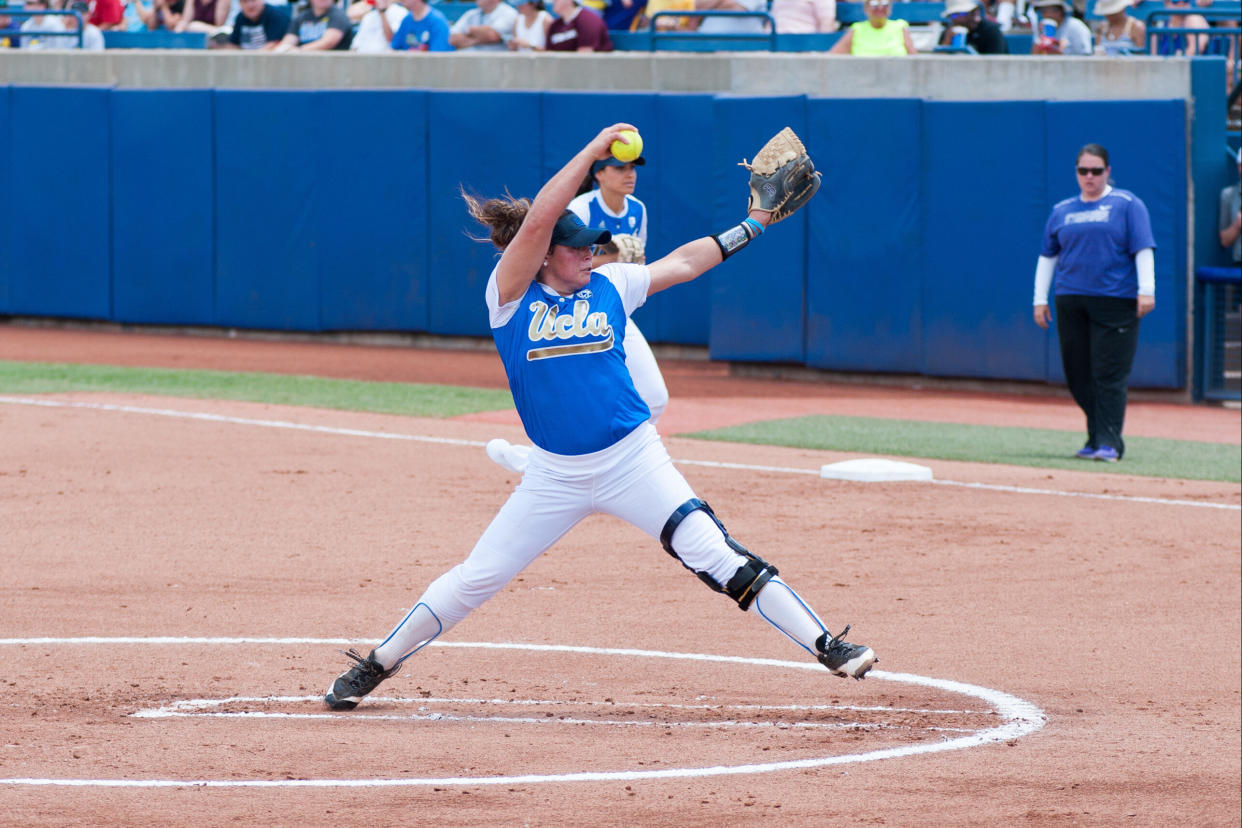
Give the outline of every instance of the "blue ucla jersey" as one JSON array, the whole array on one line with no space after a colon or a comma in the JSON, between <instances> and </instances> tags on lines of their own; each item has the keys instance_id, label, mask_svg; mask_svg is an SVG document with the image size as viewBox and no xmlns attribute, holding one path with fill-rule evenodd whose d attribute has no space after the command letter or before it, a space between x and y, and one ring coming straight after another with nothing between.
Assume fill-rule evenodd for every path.
<instances>
[{"instance_id":1,"label":"blue ucla jersey","mask_svg":"<svg viewBox=\"0 0 1242 828\"><path fill-rule=\"evenodd\" d=\"M576 196L568 205L568 209L576 214L587 227L608 229L612 234L631 234L639 237L645 245L647 240L647 220L645 206L642 201L628 194L625 198L625 211L619 215L614 215L604 205L598 189Z\"/></svg>"},{"instance_id":2,"label":"blue ucla jersey","mask_svg":"<svg viewBox=\"0 0 1242 828\"><path fill-rule=\"evenodd\" d=\"M1096 201L1085 202L1079 197L1069 198L1055 205L1046 225L1041 255L1058 258L1054 274L1055 291L1061 295L1087 295L1135 298L1139 292L1134 255L1141 250L1155 247L1148 211L1142 201L1128 191L1114 189Z\"/></svg>"},{"instance_id":3,"label":"blue ucla jersey","mask_svg":"<svg viewBox=\"0 0 1242 828\"><path fill-rule=\"evenodd\" d=\"M488 281L487 298L493 336L505 368L514 402L527 434L536 446L559 455L584 455L610 447L649 419L650 411L636 390L625 363L624 338L628 314L644 302L651 277L644 265L610 264L592 273L589 283L570 297L561 297L534 280L518 302L499 307L495 270Z\"/></svg>"}]
</instances>

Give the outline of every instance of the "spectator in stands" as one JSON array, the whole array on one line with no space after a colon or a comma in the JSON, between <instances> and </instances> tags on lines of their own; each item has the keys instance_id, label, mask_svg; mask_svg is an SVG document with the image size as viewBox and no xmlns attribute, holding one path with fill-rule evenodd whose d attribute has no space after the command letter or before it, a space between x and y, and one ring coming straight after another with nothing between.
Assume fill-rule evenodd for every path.
<instances>
[{"instance_id":1,"label":"spectator in stands","mask_svg":"<svg viewBox=\"0 0 1242 828\"><path fill-rule=\"evenodd\" d=\"M798 34L834 32L838 27L836 12L836 0L772 0L769 11L775 23L777 32Z\"/></svg>"},{"instance_id":2,"label":"spectator in stands","mask_svg":"<svg viewBox=\"0 0 1242 828\"><path fill-rule=\"evenodd\" d=\"M393 0L369 0L367 12L359 19L350 47L351 51L367 54L391 52L395 33L409 13L403 5Z\"/></svg>"},{"instance_id":3,"label":"spectator in stands","mask_svg":"<svg viewBox=\"0 0 1242 828\"><path fill-rule=\"evenodd\" d=\"M644 10L646 5L645 0L606 0L601 13L607 27L611 30L630 30Z\"/></svg>"},{"instance_id":4,"label":"spectator in stands","mask_svg":"<svg viewBox=\"0 0 1242 828\"><path fill-rule=\"evenodd\" d=\"M1055 281L1057 331L1064 373L1071 394L1086 416L1087 442L1076 454L1077 458L1116 462L1126 453L1122 434L1126 405L1127 385L1137 345L1140 319L1155 308L1154 241L1147 208L1135 194L1111 187L1109 153L1098 144L1086 144L1076 156L1076 170L1080 196L1057 202L1047 222L1035 274L1034 321L1047 330L1051 317L1048 305L1049 288Z\"/></svg>"},{"instance_id":5,"label":"spectator in stands","mask_svg":"<svg viewBox=\"0 0 1242 828\"><path fill-rule=\"evenodd\" d=\"M22 24L20 30L22 34L20 48L27 50L71 49L77 46L77 37L70 39L56 33L65 31L64 17L59 15L50 15L36 14L26 19ZM49 10L61 10L60 0L26 0L24 10L32 12L39 12Z\"/></svg>"},{"instance_id":6,"label":"spectator in stands","mask_svg":"<svg viewBox=\"0 0 1242 828\"><path fill-rule=\"evenodd\" d=\"M3 9L0 7L0 49L5 48L20 48L20 24L12 16L2 13Z\"/></svg>"},{"instance_id":7,"label":"spectator in stands","mask_svg":"<svg viewBox=\"0 0 1242 828\"><path fill-rule=\"evenodd\" d=\"M1022 8L1027 4L1022 0L982 0L984 17L995 21L1000 27L1002 33L1009 33L1015 26L1022 28L1031 25L1024 15Z\"/></svg>"},{"instance_id":8,"label":"spectator in stands","mask_svg":"<svg viewBox=\"0 0 1242 828\"><path fill-rule=\"evenodd\" d=\"M1064 0L1033 0L1032 6L1041 16L1041 27L1044 20L1050 20L1056 27L1054 37L1048 38L1037 32L1032 47L1032 54L1075 55L1092 55L1092 34L1087 25L1080 19L1070 14L1071 6Z\"/></svg>"},{"instance_id":9,"label":"spectator in stands","mask_svg":"<svg viewBox=\"0 0 1242 828\"><path fill-rule=\"evenodd\" d=\"M185 11L174 30L178 32L205 32L209 38L214 35L227 24L230 7L229 0L185 0Z\"/></svg>"},{"instance_id":10,"label":"spectator in stands","mask_svg":"<svg viewBox=\"0 0 1242 828\"><path fill-rule=\"evenodd\" d=\"M185 12L185 0L152 0L152 7L150 15L146 19L147 28L151 30L165 29L171 31L176 31Z\"/></svg>"},{"instance_id":11,"label":"spectator in stands","mask_svg":"<svg viewBox=\"0 0 1242 828\"><path fill-rule=\"evenodd\" d=\"M1154 47L1154 54L1165 56L1174 55L1192 56L1202 53L1210 41L1209 35L1168 34L1157 37ZM1165 9L1172 11L1183 11L1187 13L1169 15L1163 22L1157 22L1156 28L1171 28L1210 29L1209 23L1202 15L1190 12L1190 0L1165 0Z\"/></svg>"},{"instance_id":12,"label":"spectator in stands","mask_svg":"<svg viewBox=\"0 0 1242 828\"><path fill-rule=\"evenodd\" d=\"M276 6L269 4L264 0L240 0L240 9L233 20L231 30L223 41L213 40L212 47L219 48L272 51L277 48L290 29L290 18L287 7Z\"/></svg>"},{"instance_id":13,"label":"spectator in stands","mask_svg":"<svg viewBox=\"0 0 1242 828\"><path fill-rule=\"evenodd\" d=\"M868 56L887 56L913 54L917 51L912 41L907 21L890 19L891 9L891 0L865 0L864 9L868 20L852 24L832 47L829 53Z\"/></svg>"},{"instance_id":14,"label":"spectator in stands","mask_svg":"<svg viewBox=\"0 0 1242 828\"><path fill-rule=\"evenodd\" d=\"M1240 180L1229 186L1222 189L1219 199L1219 235L1221 247L1229 249L1233 264L1242 263L1242 152L1238 153L1237 169Z\"/></svg>"},{"instance_id":15,"label":"spectator in stands","mask_svg":"<svg viewBox=\"0 0 1242 828\"><path fill-rule=\"evenodd\" d=\"M967 29L965 44L979 54L1008 54L1008 44L998 23L985 19L977 0L947 0L942 16L949 22L941 36L940 45L951 45L955 27Z\"/></svg>"},{"instance_id":16,"label":"spectator in stands","mask_svg":"<svg viewBox=\"0 0 1242 828\"><path fill-rule=\"evenodd\" d=\"M699 17L698 30L705 34L760 34L768 30L768 22L760 17ZM763 12L768 11L768 0L694 0L694 9L698 11Z\"/></svg>"},{"instance_id":17,"label":"spectator in stands","mask_svg":"<svg viewBox=\"0 0 1242 828\"><path fill-rule=\"evenodd\" d=\"M512 39L518 15L516 10L500 0L476 0L476 8L466 11L451 28L450 43L457 50L470 49L496 51L507 50L507 42Z\"/></svg>"},{"instance_id":18,"label":"spectator in stands","mask_svg":"<svg viewBox=\"0 0 1242 828\"><path fill-rule=\"evenodd\" d=\"M424 0L403 0L405 7L409 13L402 20L392 38L391 45L394 50L401 51L434 52L451 52L454 48L450 43L450 25L442 12L433 8Z\"/></svg>"},{"instance_id":19,"label":"spectator in stands","mask_svg":"<svg viewBox=\"0 0 1242 828\"><path fill-rule=\"evenodd\" d=\"M121 0L94 0L93 9L90 14L89 22L101 30L124 30L124 9Z\"/></svg>"},{"instance_id":20,"label":"spectator in stands","mask_svg":"<svg viewBox=\"0 0 1242 828\"><path fill-rule=\"evenodd\" d=\"M291 23L289 31L274 51L281 52L296 50L315 51L348 50L352 35L352 25L345 11L333 4L333 0L310 0L309 6L296 14Z\"/></svg>"},{"instance_id":21,"label":"spectator in stands","mask_svg":"<svg viewBox=\"0 0 1242 828\"><path fill-rule=\"evenodd\" d=\"M1096 53L1109 56L1120 56L1134 54L1142 54L1146 52L1146 27L1143 22L1129 15L1127 11L1133 4L1135 0L1097 0L1094 11L1103 17L1096 29Z\"/></svg>"},{"instance_id":22,"label":"spectator in stands","mask_svg":"<svg viewBox=\"0 0 1242 828\"><path fill-rule=\"evenodd\" d=\"M517 6L519 17L515 25L514 38L507 44L512 51L545 51L547 44L547 33L553 17L545 10L543 0L521 0Z\"/></svg>"},{"instance_id":23,"label":"spectator in stands","mask_svg":"<svg viewBox=\"0 0 1242 828\"><path fill-rule=\"evenodd\" d=\"M100 51L105 50L105 41L100 28L90 22L91 13L89 4L83 0L73 0L66 11L76 11L82 20L82 35L81 50ZM73 33L77 31L78 25L78 18L71 15L63 18L66 32ZM77 46L76 37L73 42L75 49Z\"/></svg>"},{"instance_id":24,"label":"spectator in stands","mask_svg":"<svg viewBox=\"0 0 1242 828\"><path fill-rule=\"evenodd\" d=\"M550 23L547 33L547 51L613 52L613 45L604 21L596 12L582 7L577 0L553 0L553 12L558 17Z\"/></svg>"}]
</instances>

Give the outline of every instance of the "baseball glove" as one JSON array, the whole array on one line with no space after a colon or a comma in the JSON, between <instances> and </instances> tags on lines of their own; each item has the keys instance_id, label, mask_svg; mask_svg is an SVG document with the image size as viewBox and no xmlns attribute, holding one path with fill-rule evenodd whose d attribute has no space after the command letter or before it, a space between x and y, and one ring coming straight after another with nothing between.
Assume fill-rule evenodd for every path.
<instances>
[{"instance_id":1,"label":"baseball glove","mask_svg":"<svg viewBox=\"0 0 1242 828\"><path fill-rule=\"evenodd\" d=\"M638 236L631 234L614 234L611 241L616 245L618 252L617 262L628 263L645 263L645 255L644 244Z\"/></svg>"},{"instance_id":2,"label":"baseball glove","mask_svg":"<svg viewBox=\"0 0 1242 828\"><path fill-rule=\"evenodd\" d=\"M821 175L817 172L801 141L790 127L785 127L763 146L751 164L744 159L740 165L750 171L748 211L756 209L771 212L770 225L781 221L806 204L821 186Z\"/></svg>"}]
</instances>

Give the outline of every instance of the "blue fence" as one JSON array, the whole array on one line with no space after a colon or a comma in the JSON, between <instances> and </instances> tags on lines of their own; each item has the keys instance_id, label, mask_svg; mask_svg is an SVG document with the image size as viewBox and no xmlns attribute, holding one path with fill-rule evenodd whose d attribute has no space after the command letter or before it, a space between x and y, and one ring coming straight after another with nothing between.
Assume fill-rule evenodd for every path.
<instances>
[{"instance_id":1,"label":"blue fence","mask_svg":"<svg viewBox=\"0 0 1242 828\"><path fill-rule=\"evenodd\" d=\"M0 196L0 314L297 331L373 330L487 336L482 292L495 257L467 216L457 192L530 195L598 128L579 114L598 110L596 94L579 92L166 90L0 86L0 157L57 160L13 165ZM1075 192L1073 153L1089 139L1109 146L1117 183L1145 198L1157 236L1157 312L1144 320L1135 385L1178 388L1186 386L1186 114L1183 101L1068 102L946 102L634 93L609 95L609 116L640 125L648 147L637 190L653 215L648 248L652 257L738 220L746 205L746 173L736 165L786 124L802 134L826 181L811 205L706 277L655 296L636 316L652 341L708 346L713 358L803 364L818 368L1005 379L1059 380L1056 340L1029 319L1033 271L1045 219L1053 203Z\"/></svg>"}]
</instances>

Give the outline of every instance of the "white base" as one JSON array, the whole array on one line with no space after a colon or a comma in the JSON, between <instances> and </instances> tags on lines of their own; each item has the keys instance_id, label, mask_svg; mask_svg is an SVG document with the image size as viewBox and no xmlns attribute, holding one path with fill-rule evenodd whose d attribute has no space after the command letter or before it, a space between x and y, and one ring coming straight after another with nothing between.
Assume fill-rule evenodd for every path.
<instances>
[{"instance_id":1,"label":"white base","mask_svg":"<svg viewBox=\"0 0 1242 828\"><path fill-rule=\"evenodd\" d=\"M821 478L868 482L895 481L929 481L933 479L932 468L916 464L877 458L865 458L823 465L820 471Z\"/></svg>"}]
</instances>

